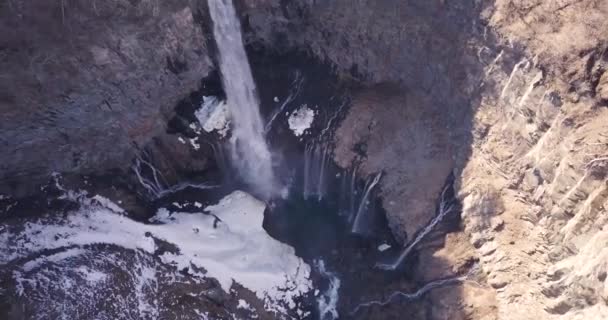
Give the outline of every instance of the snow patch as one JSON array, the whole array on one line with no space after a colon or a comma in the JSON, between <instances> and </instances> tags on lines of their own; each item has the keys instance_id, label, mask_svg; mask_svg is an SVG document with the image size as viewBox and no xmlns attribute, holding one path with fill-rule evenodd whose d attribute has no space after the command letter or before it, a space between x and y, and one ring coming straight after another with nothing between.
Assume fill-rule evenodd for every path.
<instances>
[{"instance_id":1,"label":"snow patch","mask_svg":"<svg viewBox=\"0 0 608 320\"><path fill-rule=\"evenodd\" d=\"M222 137L225 137L229 129L230 120L229 115L229 111L226 102L220 100L216 97L212 96L203 96L203 101L200 108L195 111L195 115L203 129L207 132L217 131Z\"/></svg>"},{"instance_id":2,"label":"snow patch","mask_svg":"<svg viewBox=\"0 0 608 320\"><path fill-rule=\"evenodd\" d=\"M265 204L244 192L236 191L224 198L217 204L203 209L210 214L172 212L161 208L151 220L159 224L144 224L130 219L96 203L85 204L79 211L69 214L64 222L50 217L25 223L22 230L15 233L10 231L0 234L0 263L4 264L37 252L75 246L80 248L94 244L110 244L154 254L156 248L154 238L176 245L180 253L164 253L160 258L164 263L176 266L180 270L187 268L193 275L216 278L227 293L235 281L256 293L268 309L284 313L286 308L296 308L295 298L311 290L310 267L295 255L295 249L270 237L262 227ZM138 276L137 285L138 297L145 297L142 292L157 284L155 269L140 267L136 272ZM144 300L139 300L140 314L155 315L158 311ZM48 255L45 259L64 259L80 251L65 250L54 258ZM208 272L203 274L195 269L203 268ZM102 275L96 274L91 279L101 279ZM37 261L27 267L34 268ZM218 224L216 216L222 221Z\"/></svg>"},{"instance_id":3,"label":"snow patch","mask_svg":"<svg viewBox=\"0 0 608 320\"><path fill-rule=\"evenodd\" d=\"M56 262L83 254L87 251L79 248L72 248L74 249L69 249L58 253L47 256L42 256L33 260L26 262L22 267L22 271L28 272L38 267L42 264L46 262Z\"/></svg>"},{"instance_id":4,"label":"snow patch","mask_svg":"<svg viewBox=\"0 0 608 320\"><path fill-rule=\"evenodd\" d=\"M107 198L104 197L100 195L95 195L92 199L96 201L102 206L111 210L117 213L123 213L126 211Z\"/></svg>"},{"instance_id":5,"label":"snow patch","mask_svg":"<svg viewBox=\"0 0 608 320\"><path fill-rule=\"evenodd\" d=\"M189 139L188 139L190 144L193 148L195 150L199 150L200 148L200 144L198 142L198 137L193 138Z\"/></svg>"},{"instance_id":6,"label":"snow patch","mask_svg":"<svg viewBox=\"0 0 608 320\"><path fill-rule=\"evenodd\" d=\"M315 114L313 110L309 108L306 104L297 109L289 116L288 121L289 127L293 132L297 136L301 136L306 130L310 128L313 122Z\"/></svg>"},{"instance_id":7,"label":"snow patch","mask_svg":"<svg viewBox=\"0 0 608 320\"><path fill-rule=\"evenodd\" d=\"M239 299L237 307L238 308L253 312L255 312L255 309L246 301L242 299Z\"/></svg>"},{"instance_id":8,"label":"snow patch","mask_svg":"<svg viewBox=\"0 0 608 320\"><path fill-rule=\"evenodd\" d=\"M140 315L145 315L153 319L158 319L159 313L155 301L149 301L147 292L155 292L157 285L156 270L150 266L142 265L138 265L135 274L136 274L135 283L135 293L138 303L138 310Z\"/></svg>"},{"instance_id":9,"label":"snow patch","mask_svg":"<svg viewBox=\"0 0 608 320\"><path fill-rule=\"evenodd\" d=\"M378 251L383 252L391 248L391 245L384 243L380 245L377 248Z\"/></svg>"},{"instance_id":10,"label":"snow patch","mask_svg":"<svg viewBox=\"0 0 608 320\"><path fill-rule=\"evenodd\" d=\"M96 283L101 282L106 280L108 276L107 274L98 270L92 269L85 266L80 266L80 267L76 269L79 273L81 273L84 279L86 280L90 283Z\"/></svg>"}]
</instances>

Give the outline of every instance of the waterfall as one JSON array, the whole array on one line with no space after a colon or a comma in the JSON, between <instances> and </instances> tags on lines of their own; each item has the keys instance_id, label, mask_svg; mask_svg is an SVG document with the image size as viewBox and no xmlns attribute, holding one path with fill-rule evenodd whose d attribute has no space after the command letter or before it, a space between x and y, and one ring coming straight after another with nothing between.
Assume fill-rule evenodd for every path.
<instances>
[{"instance_id":1,"label":"waterfall","mask_svg":"<svg viewBox=\"0 0 608 320\"><path fill-rule=\"evenodd\" d=\"M349 213L349 222L351 222L355 208L356 204L356 199L357 193L356 186L357 172L358 168L359 167L355 166L352 173L350 183L350 192Z\"/></svg>"},{"instance_id":2,"label":"waterfall","mask_svg":"<svg viewBox=\"0 0 608 320\"><path fill-rule=\"evenodd\" d=\"M267 198L272 196L278 188L275 181L270 150L265 140L264 125L259 110L259 104L255 85L243 43L240 23L235 9L231 0L214 0L208 2L210 14L213 21L215 38L219 53L218 57L222 80L232 120L231 159L234 165L246 183L253 187L259 195Z\"/></svg>"},{"instance_id":3,"label":"waterfall","mask_svg":"<svg viewBox=\"0 0 608 320\"><path fill-rule=\"evenodd\" d=\"M277 109L273 111L265 127L265 133L267 134L272 128L273 124L278 117L283 113L286 108L300 93L303 87L304 79L299 71L296 71L294 79L292 82L288 95Z\"/></svg>"},{"instance_id":4,"label":"waterfall","mask_svg":"<svg viewBox=\"0 0 608 320\"><path fill-rule=\"evenodd\" d=\"M313 141L305 146L304 159L303 193L304 199L309 199L315 195L318 201L323 199L327 192L328 177L327 176L331 160L331 154L328 147L323 143Z\"/></svg>"},{"instance_id":5,"label":"waterfall","mask_svg":"<svg viewBox=\"0 0 608 320\"><path fill-rule=\"evenodd\" d=\"M339 214L346 217L349 221L347 222L351 223L354 210L357 192L356 187L356 178L357 166L353 164L353 167L345 170L341 173L341 177L339 197Z\"/></svg>"},{"instance_id":6,"label":"waterfall","mask_svg":"<svg viewBox=\"0 0 608 320\"><path fill-rule=\"evenodd\" d=\"M364 191L363 196L360 203L353 221L352 229L352 233L362 233L362 222L363 216L367 210L369 206L369 197L371 192L378 183L382 175L382 172L379 172L372 178L367 182Z\"/></svg>"},{"instance_id":7,"label":"waterfall","mask_svg":"<svg viewBox=\"0 0 608 320\"><path fill-rule=\"evenodd\" d=\"M438 223L442 221L444 217L455 209L454 203L448 199L447 192L451 185L447 184L444 188L442 192L441 197L439 208L439 212L430 222L416 237L410 244L406 246L404 250L399 256L395 262L391 264L377 264L376 267L380 269L389 270L394 270L398 268L409 254L415 247L420 241L424 239L426 235L430 233Z\"/></svg>"},{"instance_id":8,"label":"waterfall","mask_svg":"<svg viewBox=\"0 0 608 320\"><path fill-rule=\"evenodd\" d=\"M223 145L217 142L211 142L203 141L210 147L213 153L216 164L222 176L224 182L233 180L232 171L230 170L229 163L226 158Z\"/></svg>"}]
</instances>

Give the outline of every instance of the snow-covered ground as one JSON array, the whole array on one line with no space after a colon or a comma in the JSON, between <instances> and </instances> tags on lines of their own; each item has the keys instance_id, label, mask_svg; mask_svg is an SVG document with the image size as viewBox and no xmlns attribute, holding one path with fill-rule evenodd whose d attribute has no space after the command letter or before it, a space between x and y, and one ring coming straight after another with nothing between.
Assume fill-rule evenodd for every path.
<instances>
[{"instance_id":1,"label":"snow-covered ground","mask_svg":"<svg viewBox=\"0 0 608 320\"><path fill-rule=\"evenodd\" d=\"M94 202L83 203L82 208L61 218L49 217L27 222L19 227L0 225L0 265L21 264L12 275L21 293L35 287L52 286L44 272L50 272L51 267L30 276L31 272L42 265L56 267L79 256L97 254L91 249L100 245L113 245L144 256L137 259L148 262L127 266L125 272L135 272L132 289L138 292L146 291L159 283L157 268L150 267L149 261L154 253L158 253L160 241L173 245L175 250L166 250L158 256L164 268L173 266L201 279L209 277L217 279L225 292L230 292L235 282L252 291L265 303L264 309L281 313L297 307L294 299L311 290L310 267L296 256L293 248L277 241L269 236L262 227L264 203L241 191L236 191L221 200L218 204L205 208L203 213L181 213L160 209L148 224L135 221L122 214L122 209L108 200L99 198ZM106 253L98 264L79 267L69 272L63 272L56 286L72 286L81 281L96 284L103 283L109 276L107 270L98 267L112 257ZM155 300L144 294L138 294L140 314L155 316Z\"/></svg>"}]
</instances>

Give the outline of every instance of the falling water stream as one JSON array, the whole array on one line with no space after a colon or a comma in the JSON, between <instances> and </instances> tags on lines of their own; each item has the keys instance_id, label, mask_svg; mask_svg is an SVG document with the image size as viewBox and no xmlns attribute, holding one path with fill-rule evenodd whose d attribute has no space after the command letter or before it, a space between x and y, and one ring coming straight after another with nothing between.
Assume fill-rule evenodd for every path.
<instances>
[{"instance_id":1,"label":"falling water stream","mask_svg":"<svg viewBox=\"0 0 608 320\"><path fill-rule=\"evenodd\" d=\"M352 228L352 233L361 233L363 228L362 222L363 216L367 210L369 206L370 198L370 194L371 192L379 182L383 172L379 172L369 180L366 184L362 198L360 204L353 221Z\"/></svg>"},{"instance_id":2,"label":"falling water stream","mask_svg":"<svg viewBox=\"0 0 608 320\"><path fill-rule=\"evenodd\" d=\"M277 186L273 170L271 153L265 139L265 130L259 108L257 92L243 43L240 23L233 4L231 0L216 0L208 2L211 17L213 21L215 38L219 53L218 58L224 87L233 123L231 142L231 160L245 182L255 189L260 197L269 198L276 192Z\"/></svg>"}]
</instances>

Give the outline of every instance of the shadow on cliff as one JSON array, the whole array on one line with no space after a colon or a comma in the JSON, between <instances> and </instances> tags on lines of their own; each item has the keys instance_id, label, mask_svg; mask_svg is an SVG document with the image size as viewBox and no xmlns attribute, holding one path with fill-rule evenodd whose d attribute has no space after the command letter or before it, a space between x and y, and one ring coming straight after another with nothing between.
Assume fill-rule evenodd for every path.
<instances>
[{"instance_id":1,"label":"shadow on cliff","mask_svg":"<svg viewBox=\"0 0 608 320\"><path fill-rule=\"evenodd\" d=\"M447 164L432 182L425 181L427 197L437 195L447 174L452 171L455 175L457 188L461 187L460 174L470 157L474 131L473 118L480 101L480 91L484 86L484 69L498 54L494 39L483 18L484 12L491 3L481 3L450 1L420 1L368 0L343 2L337 1L270 1L260 2L240 0L240 6L249 42L280 52L300 51L330 65L342 81L351 85L354 98L363 91L373 91L379 83L400 89L404 94L421 97L426 103L404 102L404 109L420 108L419 113L431 113L429 119L439 125L430 125L430 136L443 136L440 146L420 144L426 139L412 143L413 147L423 149L419 156L403 166L415 168L421 163L442 162ZM419 245L411 263L416 265L411 276L418 287L426 282L458 273L475 263L474 252L458 220L449 228L450 234L435 232ZM453 286L445 289L436 289L425 295L425 299L412 304L397 301L384 307L375 307L358 315L358 319L389 319L402 318L425 319L470 319L472 314L490 312L471 299L475 291L465 286ZM433 217L433 210L427 210L427 215L414 221L418 231ZM411 241L416 232L397 231L405 243ZM392 151L392 157L402 157L413 150L405 149ZM415 184L420 182L403 175L398 183ZM378 153L393 148L385 142L378 149ZM382 104L383 100L376 95L372 104ZM393 288L386 288L386 294L399 289L399 283ZM408 221L408 206L401 208L406 216L403 220Z\"/></svg>"}]
</instances>

